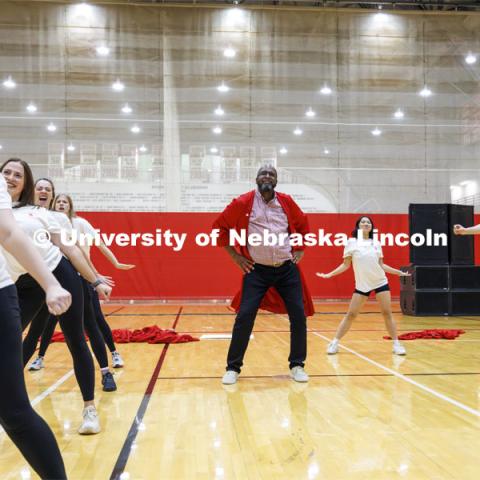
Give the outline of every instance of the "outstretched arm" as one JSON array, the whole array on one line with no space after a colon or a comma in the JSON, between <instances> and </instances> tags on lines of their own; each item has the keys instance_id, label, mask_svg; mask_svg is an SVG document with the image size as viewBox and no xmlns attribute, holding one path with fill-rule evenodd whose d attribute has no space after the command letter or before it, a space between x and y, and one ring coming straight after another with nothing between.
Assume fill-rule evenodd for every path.
<instances>
[{"instance_id":1,"label":"outstretched arm","mask_svg":"<svg viewBox=\"0 0 480 480\"><path fill-rule=\"evenodd\" d=\"M328 273L323 273L317 272L316 275L322 278L330 278L334 276L338 275L344 272L350 268L352 260L352 257L348 256L349 257L345 257L343 263L337 267L337 268L332 271Z\"/></svg>"},{"instance_id":2,"label":"outstretched arm","mask_svg":"<svg viewBox=\"0 0 480 480\"><path fill-rule=\"evenodd\" d=\"M463 227L462 225L456 224L453 229L455 235L472 235L479 234L480 232L480 224L470 227Z\"/></svg>"},{"instance_id":3,"label":"outstretched arm","mask_svg":"<svg viewBox=\"0 0 480 480\"><path fill-rule=\"evenodd\" d=\"M379 263L383 270L387 273L396 275L401 276L411 276L411 274L397 269L395 269L383 263L383 258L379 258Z\"/></svg>"}]
</instances>

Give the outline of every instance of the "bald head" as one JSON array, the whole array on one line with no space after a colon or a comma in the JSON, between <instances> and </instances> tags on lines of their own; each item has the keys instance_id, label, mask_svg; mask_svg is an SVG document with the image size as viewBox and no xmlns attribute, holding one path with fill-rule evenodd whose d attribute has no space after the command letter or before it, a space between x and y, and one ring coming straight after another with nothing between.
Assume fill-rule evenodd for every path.
<instances>
[{"instance_id":1,"label":"bald head","mask_svg":"<svg viewBox=\"0 0 480 480\"><path fill-rule=\"evenodd\" d=\"M274 173L275 178L277 178L277 172L275 168L271 165L269 164L265 164L261 166L257 172L257 180L263 171L267 170Z\"/></svg>"}]
</instances>

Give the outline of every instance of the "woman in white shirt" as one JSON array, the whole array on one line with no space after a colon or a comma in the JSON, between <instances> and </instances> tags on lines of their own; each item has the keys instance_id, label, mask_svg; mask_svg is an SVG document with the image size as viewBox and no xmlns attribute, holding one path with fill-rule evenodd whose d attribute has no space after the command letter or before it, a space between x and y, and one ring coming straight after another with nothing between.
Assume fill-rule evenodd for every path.
<instances>
[{"instance_id":1,"label":"woman in white shirt","mask_svg":"<svg viewBox=\"0 0 480 480\"><path fill-rule=\"evenodd\" d=\"M16 288L8 272L6 261L0 252L0 383L1 387L0 400L0 423L27 461L41 478L67 479L62 458L55 438L47 423L32 409L27 393L23 374L21 321ZM47 267L32 243L17 225L12 215L11 200L5 180L0 175L0 245L22 265L37 281L46 295L46 302L51 313L59 316L71 306L71 295L63 289Z\"/></svg>"},{"instance_id":2,"label":"woman in white shirt","mask_svg":"<svg viewBox=\"0 0 480 480\"><path fill-rule=\"evenodd\" d=\"M84 324L85 331L89 338L91 347L99 365L102 377L102 391L111 392L116 391L117 387L112 374L109 369L107 354L103 337L97 324L91 296L94 290L85 279L81 278L83 288ZM29 368L31 370L37 370L43 367L43 358L58 321L57 317L51 316L43 306L31 323L29 331L23 342L23 352L24 366L28 363L35 351L39 338L42 337L39 355ZM55 192L53 181L46 178L39 178L34 185L34 204L39 207L43 207L49 209L52 205ZM66 238L70 239L72 235L72 225L67 216L61 213L49 210L50 215L58 222L65 234ZM86 258L90 265L94 269L88 258Z\"/></svg>"},{"instance_id":3,"label":"woman in white shirt","mask_svg":"<svg viewBox=\"0 0 480 480\"><path fill-rule=\"evenodd\" d=\"M395 321L392 315L390 290L385 272L402 276L408 276L409 274L390 267L383 263L383 253L380 243L373 239L373 232L374 228L372 220L367 216L362 216L357 220L355 228L344 250L343 263L335 269L329 273L316 273L319 277L327 279L345 272L353 264L355 280L355 290L346 315L338 327L334 340L328 345L327 354L337 354L340 340L347 332L371 293L375 292L376 298L379 302L387 330L393 341L393 353L399 355L406 355L406 349L399 343ZM358 240L357 235L361 235Z\"/></svg>"},{"instance_id":4,"label":"woman in white shirt","mask_svg":"<svg viewBox=\"0 0 480 480\"><path fill-rule=\"evenodd\" d=\"M31 170L27 162L17 158L8 159L0 168L0 170L7 184L8 192L13 202L13 212L15 219L24 232L32 238L38 251L57 280L72 296L72 307L58 318L73 360L75 374L84 401L83 420L78 432L82 434L94 434L100 432L100 425L94 403L94 392L95 376L93 362L84 336L83 321L83 297L82 286L77 271L92 284L104 298L108 298L111 288L98 279L85 260L77 246L70 247L62 244L60 237L60 227L47 210L33 206L34 183ZM39 285L14 258L6 253L7 267L17 289L23 329L31 322L45 302L45 297Z\"/></svg>"}]
</instances>

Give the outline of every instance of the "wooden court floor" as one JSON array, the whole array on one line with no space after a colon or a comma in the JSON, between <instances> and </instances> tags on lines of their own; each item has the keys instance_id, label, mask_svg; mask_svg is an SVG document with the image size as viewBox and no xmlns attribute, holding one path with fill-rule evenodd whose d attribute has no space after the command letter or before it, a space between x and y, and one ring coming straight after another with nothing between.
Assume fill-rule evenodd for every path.
<instances>
[{"instance_id":1,"label":"wooden court floor","mask_svg":"<svg viewBox=\"0 0 480 480\"><path fill-rule=\"evenodd\" d=\"M444 479L467 480L480 478L480 317L428 318L402 316L396 304L394 308L400 331L434 328L461 328L467 332L455 340L418 340L406 342L407 357L393 357L390 343L382 338L385 332L376 303L368 304L343 343L344 347L337 356L326 356L325 349L348 305L328 303L317 305L317 314L309 320L307 372L311 375L309 384L297 384L289 379L287 361L289 341L288 320L284 317L263 313L258 316L240 380L236 386L225 387L220 384L229 340L203 340L195 343L164 345L132 344L118 345L126 363L125 369L116 371L117 393L102 393L97 372L96 399L103 431L98 436L81 437L77 434L82 404L65 344L53 344L47 353L46 368L38 372L25 372L30 397L36 409L52 427L58 439L70 479L239 479L330 479L334 480L367 479ZM153 324L198 336L207 333L230 332L234 317L225 306L177 305L109 305L105 308L112 328L137 328ZM27 479L36 477L2 431L0 435L0 479Z\"/></svg>"}]
</instances>

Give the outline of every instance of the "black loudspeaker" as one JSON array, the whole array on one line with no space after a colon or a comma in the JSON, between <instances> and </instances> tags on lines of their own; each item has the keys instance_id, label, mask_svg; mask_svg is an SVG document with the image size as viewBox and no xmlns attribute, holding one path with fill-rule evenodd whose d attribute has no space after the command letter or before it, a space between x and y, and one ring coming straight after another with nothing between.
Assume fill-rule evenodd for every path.
<instances>
[{"instance_id":1,"label":"black loudspeaker","mask_svg":"<svg viewBox=\"0 0 480 480\"><path fill-rule=\"evenodd\" d=\"M409 222L410 238L417 234L427 235L426 230L430 229L433 235L437 233L440 234L447 234L449 226L449 211L448 204L409 204ZM447 265L449 262L449 249L448 244L443 246L415 246L410 243L410 263L417 265Z\"/></svg>"},{"instance_id":2,"label":"black loudspeaker","mask_svg":"<svg viewBox=\"0 0 480 480\"><path fill-rule=\"evenodd\" d=\"M462 235L462 236L453 234L453 227L456 223L466 227L471 227L474 223L474 207L469 205L461 205L449 204L449 256L450 264L455 265L474 265L474 239L472 235Z\"/></svg>"},{"instance_id":3,"label":"black loudspeaker","mask_svg":"<svg viewBox=\"0 0 480 480\"><path fill-rule=\"evenodd\" d=\"M412 265L414 266L400 267L401 270L409 272L412 275L408 277L400 277L400 286L401 290L416 290L429 289L448 290L449 286L449 265L441 266L426 266Z\"/></svg>"},{"instance_id":4,"label":"black loudspeaker","mask_svg":"<svg viewBox=\"0 0 480 480\"><path fill-rule=\"evenodd\" d=\"M424 316L445 316L449 314L450 308L449 293L436 291L431 292L427 291L409 291L405 290L400 292L400 305L403 314L415 316L419 315Z\"/></svg>"},{"instance_id":5,"label":"black loudspeaker","mask_svg":"<svg viewBox=\"0 0 480 480\"><path fill-rule=\"evenodd\" d=\"M470 265L472 266L450 266L450 290L480 290L480 266Z\"/></svg>"},{"instance_id":6,"label":"black loudspeaker","mask_svg":"<svg viewBox=\"0 0 480 480\"><path fill-rule=\"evenodd\" d=\"M451 297L451 315L480 315L480 290L475 291L453 291L450 293Z\"/></svg>"}]
</instances>

